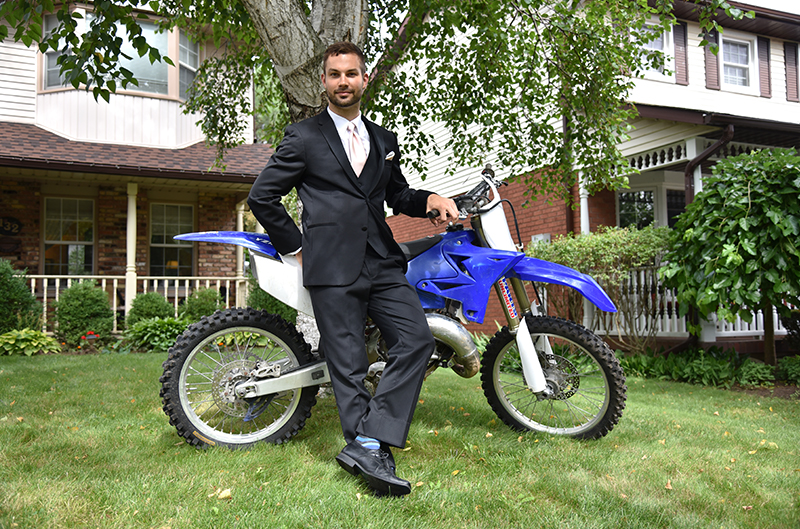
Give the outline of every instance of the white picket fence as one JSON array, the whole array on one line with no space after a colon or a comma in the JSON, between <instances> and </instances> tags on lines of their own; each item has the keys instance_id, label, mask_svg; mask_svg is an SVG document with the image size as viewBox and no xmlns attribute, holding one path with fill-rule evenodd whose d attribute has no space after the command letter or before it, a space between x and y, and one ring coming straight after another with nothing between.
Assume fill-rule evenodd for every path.
<instances>
[{"instance_id":1,"label":"white picket fence","mask_svg":"<svg viewBox=\"0 0 800 529\"><path fill-rule=\"evenodd\" d=\"M633 314L633 325L641 334L653 330L656 337L688 337L686 318L679 315L677 294L675 290L665 288L659 280L656 266L634 270L621 288L627 299L623 301L629 304L628 316L622 311L606 319L594 318L594 314L589 314L589 321L594 322L595 330L598 334L615 334L620 330L629 328L625 317L630 318L629 314ZM762 311L754 313L752 323L748 323L739 317L733 322L711 318L716 326L716 337L764 338L764 319ZM773 308L775 327L774 331L776 336L788 334L778 315L777 310Z\"/></svg>"},{"instance_id":2,"label":"white picket fence","mask_svg":"<svg viewBox=\"0 0 800 529\"><path fill-rule=\"evenodd\" d=\"M177 278L146 276L138 276L136 280L136 292L132 295L153 291L161 293L174 307L176 317L182 302L198 289L211 288L220 292L226 307L245 306L247 291L247 279L240 277L185 277ZM28 275L24 277L32 293L42 304L43 324L42 331L52 333L54 324L52 307L54 302L58 301L62 291L72 285L74 281L92 280L109 295L109 302L114 313L122 316L124 312L125 288L125 276L91 275L82 276L54 275ZM118 318L114 319L113 333L119 332Z\"/></svg>"}]
</instances>

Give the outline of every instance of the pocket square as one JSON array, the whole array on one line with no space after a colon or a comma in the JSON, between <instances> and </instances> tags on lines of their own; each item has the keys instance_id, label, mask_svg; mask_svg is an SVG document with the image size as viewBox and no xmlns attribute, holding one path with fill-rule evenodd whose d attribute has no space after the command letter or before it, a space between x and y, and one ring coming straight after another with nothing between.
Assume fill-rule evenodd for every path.
<instances>
[{"instance_id":1,"label":"pocket square","mask_svg":"<svg viewBox=\"0 0 800 529\"><path fill-rule=\"evenodd\" d=\"M395 155L394 151L391 151L386 155L385 160L387 161L391 161L394 159Z\"/></svg>"}]
</instances>

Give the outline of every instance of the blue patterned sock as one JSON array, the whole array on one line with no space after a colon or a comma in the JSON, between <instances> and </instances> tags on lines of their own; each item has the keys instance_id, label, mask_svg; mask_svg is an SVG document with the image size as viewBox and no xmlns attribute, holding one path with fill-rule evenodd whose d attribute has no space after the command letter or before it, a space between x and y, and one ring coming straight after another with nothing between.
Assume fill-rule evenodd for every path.
<instances>
[{"instance_id":1,"label":"blue patterned sock","mask_svg":"<svg viewBox=\"0 0 800 529\"><path fill-rule=\"evenodd\" d=\"M356 441L360 443L364 448L371 450L375 450L380 448L380 441L376 439L360 435L356 436Z\"/></svg>"}]
</instances>

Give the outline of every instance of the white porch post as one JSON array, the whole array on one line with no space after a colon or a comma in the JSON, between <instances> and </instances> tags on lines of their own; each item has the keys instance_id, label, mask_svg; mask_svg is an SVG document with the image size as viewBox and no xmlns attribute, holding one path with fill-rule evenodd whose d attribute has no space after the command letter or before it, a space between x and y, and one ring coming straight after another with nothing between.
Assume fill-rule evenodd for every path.
<instances>
[{"instance_id":1,"label":"white porch post","mask_svg":"<svg viewBox=\"0 0 800 529\"><path fill-rule=\"evenodd\" d=\"M691 160L698 156L702 151L700 141L698 138L691 138L686 141L687 158ZM702 164L698 164L693 171L693 176L694 194L696 195L703 189L702 172Z\"/></svg>"},{"instance_id":2,"label":"white porch post","mask_svg":"<svg viewBox=\"0 0 800 529\"><path fill-rule=\"evenodd\" d=\"M581 234L590 234L589 204L588 201L589 194L584 184L582 172L579 171L578 175L579 185L580 215L580 226ZM583 326L590 329L594 313L594 305L585 298L583 298Z\"/></svg>"},{"instance_id":3,"label":"white porch post","mask_svg":"<svg viewBox=\"0 0 800 529\"><path fill-rule=\"evenodd\" d=\"M127 222L126 245L126 263L125 286L125 314L127 315L132 305L133 299L136 294L136 284L137 280L136 267L137 214L136 208L137 202L138 184L134 183L128 183L127 186Z\"/></svg>"},{"instance_id":4,"label":"white porch post","mask_svg":"<svg viewBox=\"0 0 800 529\"><path fill-rule=\"evenodd\" d=\"M246 306L247 285L244 279L244 248L236 244L236 302L237 306L242 307ZM246 201L244 200L236 204L236 231L244 231L244 214Z\"/></svg>"}]
</instances>

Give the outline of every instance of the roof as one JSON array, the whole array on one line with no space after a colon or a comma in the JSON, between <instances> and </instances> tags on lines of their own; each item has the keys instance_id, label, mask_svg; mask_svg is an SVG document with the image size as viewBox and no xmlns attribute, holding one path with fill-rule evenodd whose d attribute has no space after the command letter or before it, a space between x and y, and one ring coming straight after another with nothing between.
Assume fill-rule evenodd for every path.
<instances>
[{"instance_id":1,"label":"roof","mask_svg":"<svg viewBox=\"0 0 800 529\"><path fill-rule=\"evenodd\" d=\"M225 171L212 167L216 156L216 149L201 142L179 149L156 148L69 140L32 124L5 122L0 124L0 166L61 171L110 174L165 179L196 180L232 183L252 183L263 168L274 150L269 144L246 144L226 151L224 157Z\"/></svg>"}]
</instances>

